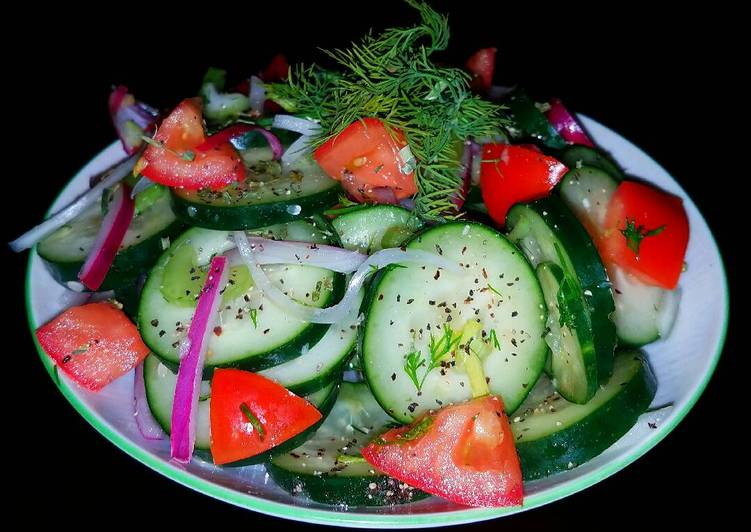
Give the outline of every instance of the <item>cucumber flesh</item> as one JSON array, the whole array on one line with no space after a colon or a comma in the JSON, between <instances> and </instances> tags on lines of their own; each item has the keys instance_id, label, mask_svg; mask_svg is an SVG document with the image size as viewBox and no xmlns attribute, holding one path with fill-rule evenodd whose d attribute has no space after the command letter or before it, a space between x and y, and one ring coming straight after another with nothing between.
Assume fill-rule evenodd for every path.
<instances>
[{"instance_id":1,"label":"cucumber flesh","mask_svg":"<svg viewBox=\"0 0 751 532\"><path fill-rule=\"evenodd\" d=\"M556 263L544 262L539 265L536 270L548 307L547 326L549 331L544 337L551 351L548 373L553 376L555 388L564 398L575 403L585 404L595 393L598 382L596 370L596 356L594 352L594 343L591 337L592 328L582 307L582 301L577 287L566 279L562 269ZM584 335L590 335L585 341Z\"/></svg>"},{"instance_id":2,"label":"cucumber flesh","mask_svg":"<svg viewBox=\"0 0 751 532\"><path fill-rule=\"evenodd\" d=\"M299 356L304 345L313 346L326 332L329 326L308 323L289 315L264 296L252 283L248 290L221 306L218 325L210 335L206 360L205 375L209 374L214 367L237 367L254 371L268 368ZM229 233L198 228L194 228L181 235L163 255L152 270L143 289L140 303L138 324L144 341L161 360L176 369L179 362L179 344L188 331L195 307L184 302L172 303L164 297L165 283L181 285L179 278L188 284L191 278L198 277L200 268L208 264L213 255L224 253L232 246ZM271 280L282 290L301 303L320 308L333 304L343 291L343 276L332 271L308 266L290 265L270 265L263 267ZM299 221L291 224L263 229L254 233L269 237L279 237L319 243L328 242L327 236L307 222ZM166 276L168 265L183 246L190 247L195 259L195 266L185 262L179 272L170 272L170 277ZM227 293L238 286L229 283L223 290ZM196 297L192 292L188 296Z\"/></svg>"},{"instance_id":3,"label":"cucumber flesh","mask_svg":"<svg viewBox=\"0 0 751 532\"><path fill-rule=\"evenodd\" d=\"M391 205L377 205L360 209L337 216L331 223L339 235L344 248L369 254L382 249L392 247L398 247L411 238L420 227L420 223L408 210Z\"/></svg>"},{"instance_id":4,"label":"cucumber flesh","mask_svg":"<svg viewBox=\"0 0 751 532\"><path fill-rule=\"evenodd\" d=\"M509 417L525 480L533 480L578 466L600 454L630 430L642 413L648 408L656 393L657 382L644 356L636 351L620 352L615 358L613 373L609 381L599 388L594 397L586 405L579 405L568 402L557 394L550 380L545 375L541 378L523 405Z\"/></svg>"},{"instance_id":5,"label":"cucumber flesh","mask_svg":"<svg viewBox=\"0 0 751 532\"><path fill-rule=\"evenodd\" d=\"M346 364L354 353L358 330L359 315L338 324L333 324L322 338L314 346L303 346L301 355L290 361L259 372L261 374L279 383L298 395L312 392L341 377L341 373ZM360 301L364 297L360 294Z\"/></svg>"},{"instance_id":6,"label":"cucumber flesh","mask_svg":"<svg viewBox=\"0 0 751 532\"><path fill-rule=\"evenodd\" d=\"M377 400L390 415L401 422L410 422L423 413L449 403L457 403L471 399L471 373L466 370L460 346L467 342L478 355L491 392L500 395L509 412L515 409L527 395L543 368L548 349L542 337L546 316L545 306L538 280L522 254L504 236L487 226L468 222L451 222L430 228L411 241L406 247L437 253L459 265L463 273L413 265L385 270L371 285L367 298L362 344L362 363L366 378ZM447 344L443 339L449 333L454 339ZM414 372L409 370L410 359L417 367ZM475 327L467 339L460 340Z\"/></svg>"},{"instance_id":7,"label":"cucumber flesh","mask_svg":"<svg viewBox=\"0 0 751 532\"><path fill-rule=\"evenodd\" d=\"M360 459L360 450L371 440L390 428L391 419L374 399L365 383L351 383L343 382L336 402L329 417L305 444L284 454L275 455L267 465L267 472L281 487L294 495L304 495L315 501L328 504L352 506L374 506L404 503L426 496L423 493L375 471L370 464Z\"/></svg>"},{"instance_id":8,"label":"cucumber flesh","mask_svg":"<svg viewBox=\"0 0 751 532\"><path fill-rule=\"evenodd\" d=\"M511 209L507 218L510 239L518 244L533 265L550 262L560 267L566 280L567 293L566 298L576 320L577 327L576 334L580 347L580 362L585 369L581 375L587 379L579 383L576 394L567 393L568 388L562 390L571 401L584 402L593 396L599 382L605 382L612 371L613 355L616 343L615 327L610 317L615 307L609 279L593 242L582 225L568 208L557 198L552 196L526 205L516 205ZM567 377L554 375L558 384L574 375L570 373ZM577 294L579 301L573 299ZM568 320L571 329L572 320Z\"/></svg>"}]
</instances>

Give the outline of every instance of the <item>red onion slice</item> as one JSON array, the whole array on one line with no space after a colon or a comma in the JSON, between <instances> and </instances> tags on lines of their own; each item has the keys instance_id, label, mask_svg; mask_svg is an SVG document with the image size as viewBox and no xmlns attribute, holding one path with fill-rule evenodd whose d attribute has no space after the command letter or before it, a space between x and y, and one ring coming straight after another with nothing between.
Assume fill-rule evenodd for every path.
<instances>
[{"instance_id":1,"label":"red onion slice","mask_svg":"<svg viewBox=\"0 0 751 532\"><path fill-rule=\"evenodd\" d=\"M249 99L251 110L259 115L263 114L265 99L266 101L266 91L262 80L256 76L251 76L250 81Z\"/></svg>"},{"instance_id":2,"label":"red onion slice","mask_svg":"<svg viewBox=\"0 0 751 532\"><path fill-rule=\"evenodd\" d=\"M103 190L114 185L130 174L138 157L134 155L118 164L110 170L108 175L100 180L97 184L80 196L70 204L43 222L8 244L14 251L19 252L32 246L79 215L94 203L100 200Z\"/></svg>"},{"instance_id":3,"label":"red onion slice","mask_svg":"<svg viewBox=\"0 0 751 532\"><path fill-rule=\"evenodd\" d=\"M358 293L369 276L379 269L391 264L409 263L423 265L430 265L457 273L461 273L461 268L456 264L438 255L421 250L391 248L378 251L372 255L360 265L350 280L344 296L338 304L323 309L303 305L289 298L271 282L256 258L256 252L244 232L234 231L233 236L239 252L249 269L253 281L268 299L285 311L306 322L330 324L340 322L348 316L357 302Z\"/></svg>"},{"instance_id":4,"label":"red onion slice","mask_svg":"<svg viewBox=\"0 0 751 532\"><path fill-rule=\"evenodd\" d=\"M594 145L584 130L574 117L569 112L562 103L560 99L554 98L550 100L550 108L547 112L546 115L553 128L559 133L564 140L570 143L593 147Z\"/></svg>"},{"instance_id":5,"label":"red onion slice","mask_svg":"<svg viewBox=\"0 0 751 532\"><path fill-rule=\"evenodd\" d=\"M134 201L130 195L130 188L123 184L116 189L108 211L104 218L94 243L78 275L79 280L90 290L95 291L100 287L106 276L131 222L134 211Z\"/></svg>"},{"instance_id":6,"label":"red onion slice","mask_svg":"<svg viewBox=\"0 0 751 532\"><path fill-rule=\"evenodd\" d=\"M133 400L134 406L134 415L138 429L142 436L147 440L164 440L166 435L161 427L156 421L153 416L148 405L146 394L144 377L143 373L144 369L144 362L135 367Z\"/></svg>"},{"instance_id":7,"label":"red onion slice","mask_svg":"<svg viewBox=\"0 0 751 532\"><path fill-rule=\"evenodd\" d=\"M212 258L207 278L199 296L196 309L191 322L187 337L181 348L181 359L178 372L171 419L171 458L179 462L186 463L190 462L194 450L196 431L196 416L205 357L211 332L218 318L218 310L221 299L220 290L226 281L227 259L224 255Z\"/></svg>"}]
</instances>

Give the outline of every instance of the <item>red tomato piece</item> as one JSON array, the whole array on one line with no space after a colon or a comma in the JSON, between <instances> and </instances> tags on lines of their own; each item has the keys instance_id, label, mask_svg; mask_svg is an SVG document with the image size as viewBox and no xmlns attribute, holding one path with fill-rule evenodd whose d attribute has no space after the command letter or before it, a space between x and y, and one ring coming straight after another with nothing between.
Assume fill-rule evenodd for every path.
<instances>
[{"instance_id":1,"label":"red tomato piece","mask_svg":"<svg viewBox=\"0 0 751 532\"><path fill-rule=\"evenodd\" d=\"M164 185L192 190L207 188L214 190L221 189L233 182L244 178L244 167L239 155L229 142L213 145L210 150L200 151L195 149L207 141L203 126L201 104L199 99L186 99L178 105L159 127L154 138L162 146L148 145L138 166L140 173L153 181Z\"/></svg>"},{"instance_id":2,"label":"red tomato piece","mask_svg":"<svg viewBox=\"0 0 751 532\"><path fill-rule=\"evenodd\" d=\"M483 200L492 219L500 225L504 225L508 210L516 203L530 201L547 196L567 171L567 167L554 158L543 154L538 149L502 144L486 144L483 148L483 156L481 166L480 183Z\"/></svg>"},{"instance_id":3,"label":"red tomato piece","mask_svg":"<svg viewBox=\"0 0 751 532\"><path fill-rule=\"evenodd\" d=\"M314 406L273 381L255 373L234 369L216 369L212 382L210 413L211 439L211 452L215 464L224 464L246 459L279 445L308 428L321 419L321 414Z\"/></svg>"},{"instance_id":4,"label":"red tomato piece","mask_svg":"<svg viewBox=\"0 0 751 532\"><path fill-rule=\"evenodd\" d=\"M476 89L486 91L491 87L492 83L495 66L496 48L483 48L474 53L465 63L465 67L473 76L472 86Z\"/></svg>"},{"instance_id":5,"label":"red tomato piece","mask_svg":"<svg viewBox=\"0 0 751 532\"><path fill-rule=\"evenodd\" d=\"M619 185L609 203L603 235L598 246L605 262L613 262L639 278L644 282L671 290L676 287L683 268L689 236L689 224L682 200L678 197L646 184L625 180Z\"/></svg>"},{"instance_id":6,"label":"red tomato piece","mask_svg":"<svg viewBox=\"0 0 751 532\"><path fill-rule=\"evenodd\" d=\"M147 356L150 350L143 342L136 327L122 311L108 302L98 302L70 308L65 311L36 331L37 339L44 350L55 362L60 369L78 384L93 391L97 391L133 369Z\"/></svg>"},{"instance_id":7,"label":"red tomato piece","mask_svg":"<svg viewBox=\"0 0 751 532\"><path fill-rule=\"evenodd\" d=\"M261 72L259 77L266 82L272 82L281 80L287 78L289 71L289 64L284 53L277 53L271 60L267 67Z\"/></svg>"},{"instance_id":8,"label":"red tomato piece","mask_svg":"<svg viewBox=\"0 0 751 532\"><path fill-rule=\"evenodd\" d=\"M395 203L402 199L412 196L417 192L413 170L406 173L401 172L405 164L398 152L408 145L405 136L401 131L393 129L388 130L380 120L375 118L366 118L352 123L345 130L322 145L314 152L314 158L325 172L334 179L341 181L345 190L359 202L369 201L384 203Z\"/></svg>"},{"instance_id":9,"label":"red tomato piece","mask_svg":"<svg viewBox=\"0 0 751 532\"><path fill-rule=\"evenodd\" d=\"M522 475L512 433L500 399L493 396L485 396L463 404L443 408L436 413L423 417L409 426L390 430L362 450L362 456L376 468L393 477L414 487L457 503L472 506L502 506L521 505L523 498Z\"/></svg>"}]
</instances>

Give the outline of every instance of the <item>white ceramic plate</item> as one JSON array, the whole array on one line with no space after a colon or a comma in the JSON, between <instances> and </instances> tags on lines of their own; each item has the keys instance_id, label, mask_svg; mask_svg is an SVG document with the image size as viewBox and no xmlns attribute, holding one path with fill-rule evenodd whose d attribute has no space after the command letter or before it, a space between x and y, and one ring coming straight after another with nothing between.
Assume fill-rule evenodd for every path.
<instances>
[{"instance_id":1,"label":"white ceramic plate","mask_svg":"<svg viewBox=\"0 0 751 532\"><path fill-rule=\"evenodd\" d=\"M594 460L569 471L525 484L524 507L504 509L468 509L437 498L431 498L407 505L377 508L334 508L291 496L276 486L265 474L262 466L222 469L198 460L184 466L169 462L169 442L146 441L140 435L132 414L132 374L126 375L97 394L80 389L53 370L53 364L37 344L40 356L62 392L80 414L104 436L128 454L160 473L190 488L230 503L263 513L306 522L358 527L412 527L441 526L481 521L538 507L582 490L617 472L644 454L666 436L690 410L704 389L719 359L726 333L728 313L728 291L721 256L709 228L694 204L675 180L648 155L613 131L582 115L583 124L599 146L610 152L628 174L643 178L683 198L689 219L691 232L687 255L688 271L681 276L682 300L674 329L668 338L650 345L646 350L658 380L658 391L652 407L663 407L642 416L630 432ZM26 296L29 324L32 331L65 308L60 298L64 291L50 276L36 253L30 255L26 284ZM118 142L108 147L83 168L65 188L52 206L53 212L87 188L89 176L105 169L124 156ZM650 428L647 423L657 424L657 429Z\"/></svg>"}]
</instances>

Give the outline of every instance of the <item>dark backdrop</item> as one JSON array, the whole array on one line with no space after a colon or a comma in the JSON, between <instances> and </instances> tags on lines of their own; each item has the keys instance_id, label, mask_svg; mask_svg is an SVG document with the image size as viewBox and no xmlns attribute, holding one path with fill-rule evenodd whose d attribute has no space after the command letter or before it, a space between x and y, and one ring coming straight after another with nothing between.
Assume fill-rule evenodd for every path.
<instances>
[{"instance_id":1,"label":"dark backdrop","mask_svg":"<svg viewBox=\"0 0 751 532\"><path fill-rule=\"evenodd\" d=\"M102 16L98 22L61 22L77 15L68 8L55 12L44 10L7 23L19 23L23 39L4 37L4 107L15 139L5 143L5 189L10 195L3 213L2 233L7 241L40 220L60 187L90 158L114 139L105 107L111 83L127 84L141 99L165 108L194 93L208 64L226 68L238 79L256 71L279 49L293 61L321 59L315 47L342 46L368 29L414 20L401 2L385 1L373 5L328 3L296 5L279 2L260 7L248 2L207 5L200 8L157 13L145 6L112 6L123 11ZM446 60L461 61L479 46L499 47L496 83L525 85L537 97L559 96L573 109L599 120L641 146L679 180L705 214L723 249L733 288L732 240L744 227L743 216L733 215L733 199L748 171L725 173L721 162L741 162L728 143L730 136L717 119L745 112L722 80L720 61L730 49L714 31L725 24L709 11L658 14L631 3L584 11L567 6L557 9L461 2L435 2L451 14L453 41ZM12 501L37 501L33 518L66 518L73 522L191 526L199 518L234 527L295 525L236 508L185 489L132 460L95 432L66 402L47 377L37 357L23 318L22 281L26 257L7 254L3 262L9 266L6 289L12 294L7 317L4 382L10 385L4 410L7 415L4 436ZM659 518L694 519L729 509L733 490L726 486L744 468L746 444L735 445L747 406L740 400L742 387L732 334L714 377L696 407L666 440L625 470L582 493L540 509L476 527L485 528L556 525L560 523L646 525Z\"/></svg>"}]
</instances>

